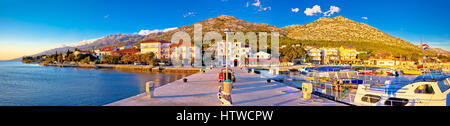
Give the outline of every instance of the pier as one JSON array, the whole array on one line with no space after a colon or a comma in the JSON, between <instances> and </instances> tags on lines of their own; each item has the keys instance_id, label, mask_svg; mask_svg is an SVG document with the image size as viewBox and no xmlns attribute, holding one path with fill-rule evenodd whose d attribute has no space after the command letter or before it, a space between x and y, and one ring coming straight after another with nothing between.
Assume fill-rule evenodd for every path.
<instances>
[{"instance_id":1,"label":"pier","mask_svg":"<svg viewBox=\"0 0 450 126\"><path fill-rule=\"evenodd\" d=\"M146 93L142 93L135 96L104 105L107 106L222 106L221 102L217 99L218 88L220 84L218 81L218 75L220 68L211 69L205 70L205 73L199 72L185 78L189 81L185 82L181 79L157 88L155 89L154 94L149 100ZM234 86L232 93L233 106L346 106L346 105L323 98L322 97L314 96L309 100L303 99L301 90L278 82L272 82L268 83L267 79L261 78L259 74L248 73L247 69L232 68L236 77L236 82L232 85Z\"/></svg>"}]
</instances>

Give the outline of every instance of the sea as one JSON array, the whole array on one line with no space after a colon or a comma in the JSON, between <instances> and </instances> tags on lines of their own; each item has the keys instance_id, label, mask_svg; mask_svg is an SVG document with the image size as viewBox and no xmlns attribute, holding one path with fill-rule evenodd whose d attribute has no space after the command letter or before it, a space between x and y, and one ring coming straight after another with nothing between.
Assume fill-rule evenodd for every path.
<instances>
[{"instance_id":1,"label":"sea","mask_svg":"<svg viewBox=\"0 0 450 126\"><path fill-rule=\"evenodd\" d=\"M133 72L110 69L90 69L70 67L53 67L41 66L38 64L26 64L19 61L0 61L0 106L100 106L133 96L145 92L145 82L150 81L154 81L157 86L161 86L185 77L190 74L161 73L139 72Z\"/></svg>"}]
</instances>

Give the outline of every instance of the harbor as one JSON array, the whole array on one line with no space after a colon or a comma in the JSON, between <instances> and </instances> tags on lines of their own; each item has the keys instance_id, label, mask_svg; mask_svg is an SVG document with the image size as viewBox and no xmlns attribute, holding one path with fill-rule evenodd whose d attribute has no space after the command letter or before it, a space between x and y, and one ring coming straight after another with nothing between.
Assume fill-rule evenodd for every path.
<instances>
[{"instance_id":1,"label":"harbor","mask_svg":"<svg viewBox=\"0 0 450 126\"><path fill-rule=\"evenodd\" d=\"M187 77L186 76L187 82L185 82L181 79L173 82L161 87L156 88L154 91L154 96L148 98L146 93L142 93L138 95L111 103L104 105L107 106L223 106L217 97L217 92L218 94L220 84L217 79L220 68L206 69L205 72L200 72ZM324 98L316 96L312 96L312 99L308 100L302 99L303 95L301 90L279 82L272 81L268 83L266 78L262 78L261 74L251 73L246 69L232 68L236 76L236 81L233 85L231 96L233 102L232 106L347 106L347 105Z\"/></svg>"}]
</instances>

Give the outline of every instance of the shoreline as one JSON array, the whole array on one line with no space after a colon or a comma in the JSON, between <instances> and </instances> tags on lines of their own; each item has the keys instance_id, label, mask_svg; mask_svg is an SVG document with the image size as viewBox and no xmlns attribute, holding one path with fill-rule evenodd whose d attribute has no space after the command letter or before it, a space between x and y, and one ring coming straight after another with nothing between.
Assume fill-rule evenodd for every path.
<instances>
[{"instance_id":1,"label":"shoreline","mask_svg":"<svg viewBox=\"0 0 450 126\"><path fill-rule=\"evenodd\" d=\"M194 74L200 71L206 69L202 67L163 67L147 65L126 65L106 64L40 64L41 66L60 67L76 67L80 68L97 69L108 69L123 70L128 71L147 72L154 72L173 73L183 73Z\"/></svg>"}]
</instances>

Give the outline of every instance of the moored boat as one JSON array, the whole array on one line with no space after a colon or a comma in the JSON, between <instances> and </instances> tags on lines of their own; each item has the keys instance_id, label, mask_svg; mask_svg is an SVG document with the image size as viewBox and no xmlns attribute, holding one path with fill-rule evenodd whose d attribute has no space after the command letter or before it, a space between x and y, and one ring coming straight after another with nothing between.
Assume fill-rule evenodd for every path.
<instances>
[{"instance_id":1,"label":"moored boat","mask_svg":"<svg viewBox=\"0 0 450 126\"><path fill-rule=\"evenodd\" d=\"M419 76L410 83L405 84L401 83L392 83L382 84L382 86L368 85L364 84L362 85L358 85L357 91L353 102L357 105L380 106L448 106L448 95L450 91L450 87L449 76L445 75L432 75L430 76Z\"/></svg>"},{"instance_id":2,"label":"moored boat","mask_svg":"<svg viewBox=\"0 0 450 126\"><path fill-rule=\"evenodd\" d=\"M402 70L403 74L408 75L418 75L422 74L422 71L414 70Z\"/></svg>"},{"instance_id":3,"label":"moored boat","mask_svg":"<svg viewBox=\"0 0 450 126\"><path fill-rule=\"evenodd\" d=\"M362 70L358 71L359 74L362 75L372 75L372 70Z\"/></svg>"}]
</instances>

